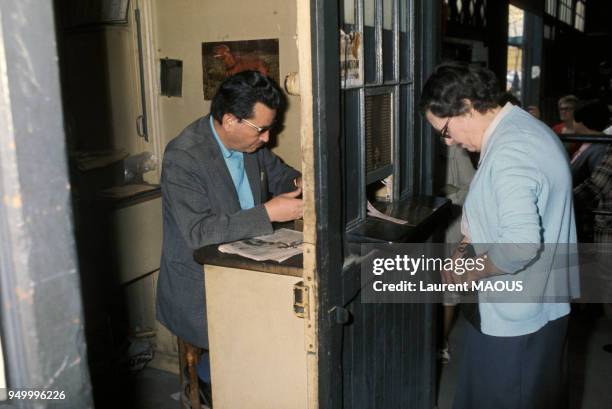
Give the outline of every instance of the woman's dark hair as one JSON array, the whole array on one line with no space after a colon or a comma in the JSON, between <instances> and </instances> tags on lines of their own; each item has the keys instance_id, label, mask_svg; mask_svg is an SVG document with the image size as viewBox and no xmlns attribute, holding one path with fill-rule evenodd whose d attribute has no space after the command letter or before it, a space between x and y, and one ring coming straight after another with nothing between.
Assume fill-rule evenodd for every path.
<instances>
[{"instance_id":1,"label":"woman's dark hair","mask_svg":"<svg viewBox=\"0 0 612 409\"><path fill-rule=\"evenodd\" d=\"M472 106L477 112L484 113L498 106L498 99L500 92L497 80L494 73L488 69L483 67L459 62L448 62L437 66L425 84L420 99L420 107L423 112L429 111L436 116L442 118L462 115L469 111L469 105L465 104L466 99L471 101Z\"/></svg>"},{"instance_id":2,"label":"woman's dark hair","mask_svg":"<svg viewBox=\"0 0 612 409\"><path fill-rule=\"evenodd\" d=\"M579 104L574 113L574 118L576 122L580 122L588 129L601 132L609 126L610 120L610 112L606 104L598 100L594 100L588 101Z\"/></svg>"},{"instance_id":3,"label":"woman's dark hair","mask_svg":"<svg viewBox=\"0 0 612 409\"><path fill-rule=\"evenodd\" d=\"M257 71L242 71L224 80L221 84L212 100L211 107L211 114L216 121L221 122L224 114L230 113L241 119L247 119L253 117L253 108L257 102L262 103L270 109L278 110L282 102L282 94L275 82L270 78Z\"/></svg>"}]
</instances>

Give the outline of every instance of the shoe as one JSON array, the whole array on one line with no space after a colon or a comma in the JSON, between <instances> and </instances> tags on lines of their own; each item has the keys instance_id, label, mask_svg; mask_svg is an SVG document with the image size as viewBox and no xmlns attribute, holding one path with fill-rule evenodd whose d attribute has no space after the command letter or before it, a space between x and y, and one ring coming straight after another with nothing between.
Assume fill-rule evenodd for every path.
<instances>
[{"instance_id":1,"label":"shoe","mask_svg":"<svg viewBox=\"0 0 612 409\"><path fill-rule=\"evenodd\" d=\"M438 353L438 357L443 365L445 365L449 363L450 361L450 353L448 347L446 348L440 349Z\"/></svg>"},{"instance_id":2,"label":"shoe","mask_svg":"<svg viewBox=\"0 0 612 409\"><path fill-rule=\"evenodd\" d=\"M450 355L449 346L448 342L444 342L444 347L439 349L438 352L438 359L442 362L440 363L444 365L449 363L450 361L451 356Z\"/></svg>"}]
</instances>

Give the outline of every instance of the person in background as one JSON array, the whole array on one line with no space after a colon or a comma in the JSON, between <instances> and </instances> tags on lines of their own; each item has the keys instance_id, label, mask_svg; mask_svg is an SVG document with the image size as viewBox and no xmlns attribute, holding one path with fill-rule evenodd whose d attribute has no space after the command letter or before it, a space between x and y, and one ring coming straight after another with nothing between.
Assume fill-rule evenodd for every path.
<instances>
[{"instance_id":1,"label":"person in background","mask_svg":"<svg viewBox=\"0 0 612 409\"><path fill-rule=\"evenodd\" d=\"M187 342L208 351L208 338L203 268L193 258L194 251L204 246L234 241L273 233L272 222L291 221L302 217L303 203L298 197L301 193L301 174L285 164L265 147L282 101L282 94L273 80L255 71L245 71L223 80L212 100L210 114L200 118L188 126L166 146L163 160L161 180L163 219L163 239L161 263L156 294L156 318L175 335ZM206 351L198 364L200 397L204 405L212 407L209 359ZM183 392L188 396L187 389L191 385L185 384ZM268 200L268 191L274 196Z\"/></svg>"},{"instance_id":2,"label":"person in background","mask_svg":"<svg viewBox=\"0 0 612 409\"><path fill-rule=\"evenodd\" d=\"M579 101L577 97L573 95L567 95L560 98L558 102L558 109L561 122L553 126L553 131L558 134L571 133L575 133L575 126L574 113Z\"/></svg>"},{"instance_id":3,"label":"person in background","mask_svg":"<svg viewBox=\"0 0 612 409\"><path fill-rule=\"evenodd\" d=\"M589 268L595 273L596 283L596 291L600 293L600 299L610 300L612 296L612 277L610 273L612 269L612 225L612 144L608 144L605 150L604 157L588 178L574 188L574 196L577 214L588 218L592 228L587 234L583 234L582 240L603 245L598 246L593 259ZM612 302L603 304L604 311L609 315L612 311ZM602 346L606 352L612 353L612 343Z\"/></svg>"},{"instance_id":4,"label":"person in background","mask_svg":"<svg viewBox=\"0 0 612 409\"><path fill-rule=\"evenodd\" d=\"M446 176L446 183L442 190L441 194L452 202L452 220L447 228L445 232L445 243L455 245L461 241L463 237L461 230L462 212L462 208L469 189L469 186L475 173L475 169L467 151L457 145L446 146L445 152ZM455 310L461 298L455 293L446 291L443 295L443 342L442 347L439 352L439 357L443 365L447 363L451 360L449 338L455 316Z\"/></svg>"},{"instance_id":5,"label":"person in background","mask_svg":"<svg viewBox=\"0 0 612 409\"><path fill-rule=\"evenodd\" d=\"M601 135L605 129L609 126L610 120L610 112L606 104L599 101L590 101L579 104L574 114L575 120L575 133L583 135ZM579 149L571 156L571 166L573 186L577 186L590 176L594 170L599 164L605 155L606 147L606 143L595 143L585 142L580 144Z\"/></svg>"},{"instance_id":6,"label":"person in background","mask_svg":"<svg viewBox=\"0 0 612 409\"><path fill-rule=\"evenodd\" d=\"M534 105L529 105L526 110L533 116L537 119L540 119L541 117L541 112L538 106Z\"/></svg>"},{"instance_id":7,"label":"person in background","mask_svg":"<svg viewBox=\"0 0 612 409\"><path fill-rule=\"evenodd\" d=\"M498 104L503 107L506 103L510 103L515 106L522 107L522 102L512 93L508 91L502 93L498 99ZM526 109L526 111L533 115L535 118L540 119L541 113L539 107L535 105L529 105Z\"/></svg>"},{"instance_id":8,"label":"person in background","mask_svg":"<svg viewBox=\"0 0 612 409\"><path fill-rule=\"evenodd\" d=\"M575 133L575 129L574 112L580 100L574 95L565 95L558 100L558 109L561 122L553 126L553 131L557 134L570 134ZM578 149L579 145L578 143L569 142L564 144L570 156Z\"/></svg>"},{"instance_id":9,"label":"person in background","mask_svg":"<svg viewBox=\"0 0 612 409\"><path fill-rule=\"evenodd\" d=\"M510 104L501 107L497 102L499 86L495 75L486 68L457 63L447 63L437 67L425 84L421 95L420 106L431 126L444 138L447 145L459 145L470 151L480 152L480 161L463 207L463 242L452 257L478 261L468 254L486 248L486 253L475 253L484 268L467 268L462 272L442 271L443 282L458 284L489 280L520 280L532 299L554 298L555 302L490 302L484 291L478 291L479 302L473 305L473 314L465 314L469 323L466 327L464 351L460 366L454 409L488 409L492 408L521 409L558 409L567 403L563 388L564 358L568 322L571 266L549 262L567 258L565 245L577 243L569 165L562 144L550 128L523 110ZM518 243L532 243L512 252L505 251ZM544 259L541 252L542 243L551 243ZM463 260L462 265L467 266L469 260Z\"/></svg>"}]
</instances>

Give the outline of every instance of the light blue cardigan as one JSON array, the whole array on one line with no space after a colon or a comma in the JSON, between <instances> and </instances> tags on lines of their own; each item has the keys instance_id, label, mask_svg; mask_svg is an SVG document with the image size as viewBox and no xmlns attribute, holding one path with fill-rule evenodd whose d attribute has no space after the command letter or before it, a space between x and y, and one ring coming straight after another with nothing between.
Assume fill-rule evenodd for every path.
<instances>
[{"instance_id":1,"label":"light blue cardigan","mask_svg":"<svg viewBox=\"0 0 612 409\"><path fill-rule=\"evenodd\" d=\"M569 296L575 289L577 267L567 255L568 246L557 243L577 243L571 184L572 180L567 155L558 137L544 124L519 107L505 108L505 114L488 138L481 154L480 164L472 182L463 208L470 238L479 255L484 250L498 268L509 274L487 279L493 281L520 280L534 302L511 303L485 302L490 293L480 293L481 332L495 336L517 336L536 332L548 322L569 314ZM545 243L545 252L540 250Z\"/></svg>"}]
</instances>

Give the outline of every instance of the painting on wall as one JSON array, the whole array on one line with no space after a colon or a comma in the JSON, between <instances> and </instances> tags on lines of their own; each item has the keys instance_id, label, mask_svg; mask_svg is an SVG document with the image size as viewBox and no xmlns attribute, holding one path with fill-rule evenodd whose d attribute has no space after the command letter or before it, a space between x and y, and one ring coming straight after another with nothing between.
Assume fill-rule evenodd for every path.
<instances>
[{"instance_id":1,"label":"painting on wall","mask_svg":"<svg viewBox=\"0 0 612 409\"><path fill-rule=\"evenodd\" d=\"M278 39L263 39L257 40L210 42L202 43L203 86L204 100L211 100L220 84L226 78L241 71L250 70L256 70L272 78L279 84L279 46Z\"/></svg>"}]
</instances>

